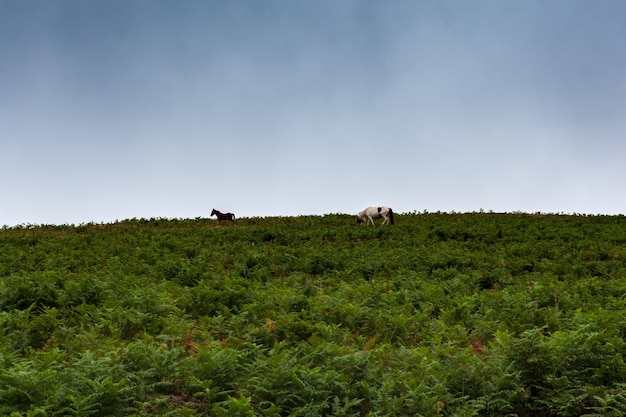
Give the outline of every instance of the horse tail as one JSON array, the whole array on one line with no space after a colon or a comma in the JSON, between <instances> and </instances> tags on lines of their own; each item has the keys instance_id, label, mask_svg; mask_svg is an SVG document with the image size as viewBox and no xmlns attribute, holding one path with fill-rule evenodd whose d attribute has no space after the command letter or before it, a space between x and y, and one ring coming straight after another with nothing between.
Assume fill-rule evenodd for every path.
<instances>
[{"instance_id":1,"label":"horse tail","mask_svg":"<svg viewBox=\"0 0 626 417\"><path fill-rule=\"evenodd\" d=\"M390 224L390 225L394 225L395 224L394 220L393 211L390 207L388 213Z\"/></svg>"}]
</instances>

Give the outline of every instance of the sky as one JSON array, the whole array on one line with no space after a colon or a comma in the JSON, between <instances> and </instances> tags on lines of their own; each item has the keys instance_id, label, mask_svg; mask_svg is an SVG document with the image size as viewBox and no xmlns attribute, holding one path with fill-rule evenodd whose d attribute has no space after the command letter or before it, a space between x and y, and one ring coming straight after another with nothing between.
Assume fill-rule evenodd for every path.
<instances>
[{"instance_id":1,"label":"sky","mask_svg":"<svg viewBox=\"0 0 626 417\"><path fill-rule=\"evenodd\" d=\"M626 3L622 0L301 0L167 0L0 0L0 225L103 223L132 218L208 218L212 209L234 212L238 217L315 215L357 212L371 205L388 205L398 212L472 211L619 214L626 213L626 46Z\"/></svg>"}]
</instances>

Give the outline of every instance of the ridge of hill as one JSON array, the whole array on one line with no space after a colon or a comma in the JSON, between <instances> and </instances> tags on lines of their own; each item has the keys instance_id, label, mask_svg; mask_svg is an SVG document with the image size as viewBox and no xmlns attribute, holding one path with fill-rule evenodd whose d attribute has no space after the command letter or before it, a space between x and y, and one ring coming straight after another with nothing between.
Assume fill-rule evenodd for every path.
<instances>
[{"instance_id":1,"label":"ridge of hill","mask_svg":"<svg viewBox=\"0 0 626 417\"><path fill-rule=\"evenodd\" d=\"M19 416L54 415L269 415L335 415L366 416L389 415L535 416L620 415L626 411L626 308L626 217L511 213L406 213L397 215L395 226L358 226L353 215L241 218L235 226L209 219L132 219L106 224L4 227L0 232L0 414Z\"/></svg>"}]
</instances>

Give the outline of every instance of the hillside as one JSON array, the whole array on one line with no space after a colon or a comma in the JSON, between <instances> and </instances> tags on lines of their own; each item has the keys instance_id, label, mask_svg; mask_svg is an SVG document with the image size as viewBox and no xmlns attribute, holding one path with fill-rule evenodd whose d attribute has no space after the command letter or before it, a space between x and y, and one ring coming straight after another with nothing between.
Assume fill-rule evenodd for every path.
<instances>
[{"instance_id":1,"label":"hillside","mask_svg":"<svg viewBox=\"0 0 626 417\"><path fill-rule=\"evenodd\" d=\"M4 228L0 232L0 415L27 416L196 415L335 416L542 416L623 415L626 410L626 309L626 217L620 216L546 215L479 213L417 213L396 215L396 226L357 226L353 215L337 215L238 219L236 227L207 219L133 219L114 223Z\"/></svg>"}]
</instances>

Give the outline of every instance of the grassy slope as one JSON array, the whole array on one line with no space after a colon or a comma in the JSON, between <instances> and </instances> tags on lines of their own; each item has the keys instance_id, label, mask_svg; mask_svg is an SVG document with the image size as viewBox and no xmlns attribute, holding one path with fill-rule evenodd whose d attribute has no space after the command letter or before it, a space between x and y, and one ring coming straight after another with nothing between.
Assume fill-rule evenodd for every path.
<instances>
[{"instance_id":1,"label":"grassy slope","mask_svg":"<svg viewBox=\"0 0 626 417\"><path fill-rule=\"evenodd\" d=\"M337 215L238 220L238 227L218 226L211 220L134 219L117 223L6 229L0 231L0 414L31 415L260 415L539 415L621 415L626 409L626 388L624 289L626 282L626 224L623 216L571 216L477 213L466 214L398 215L396 227L357 227L352 216Z\"/></svg>"}]
</instances>

